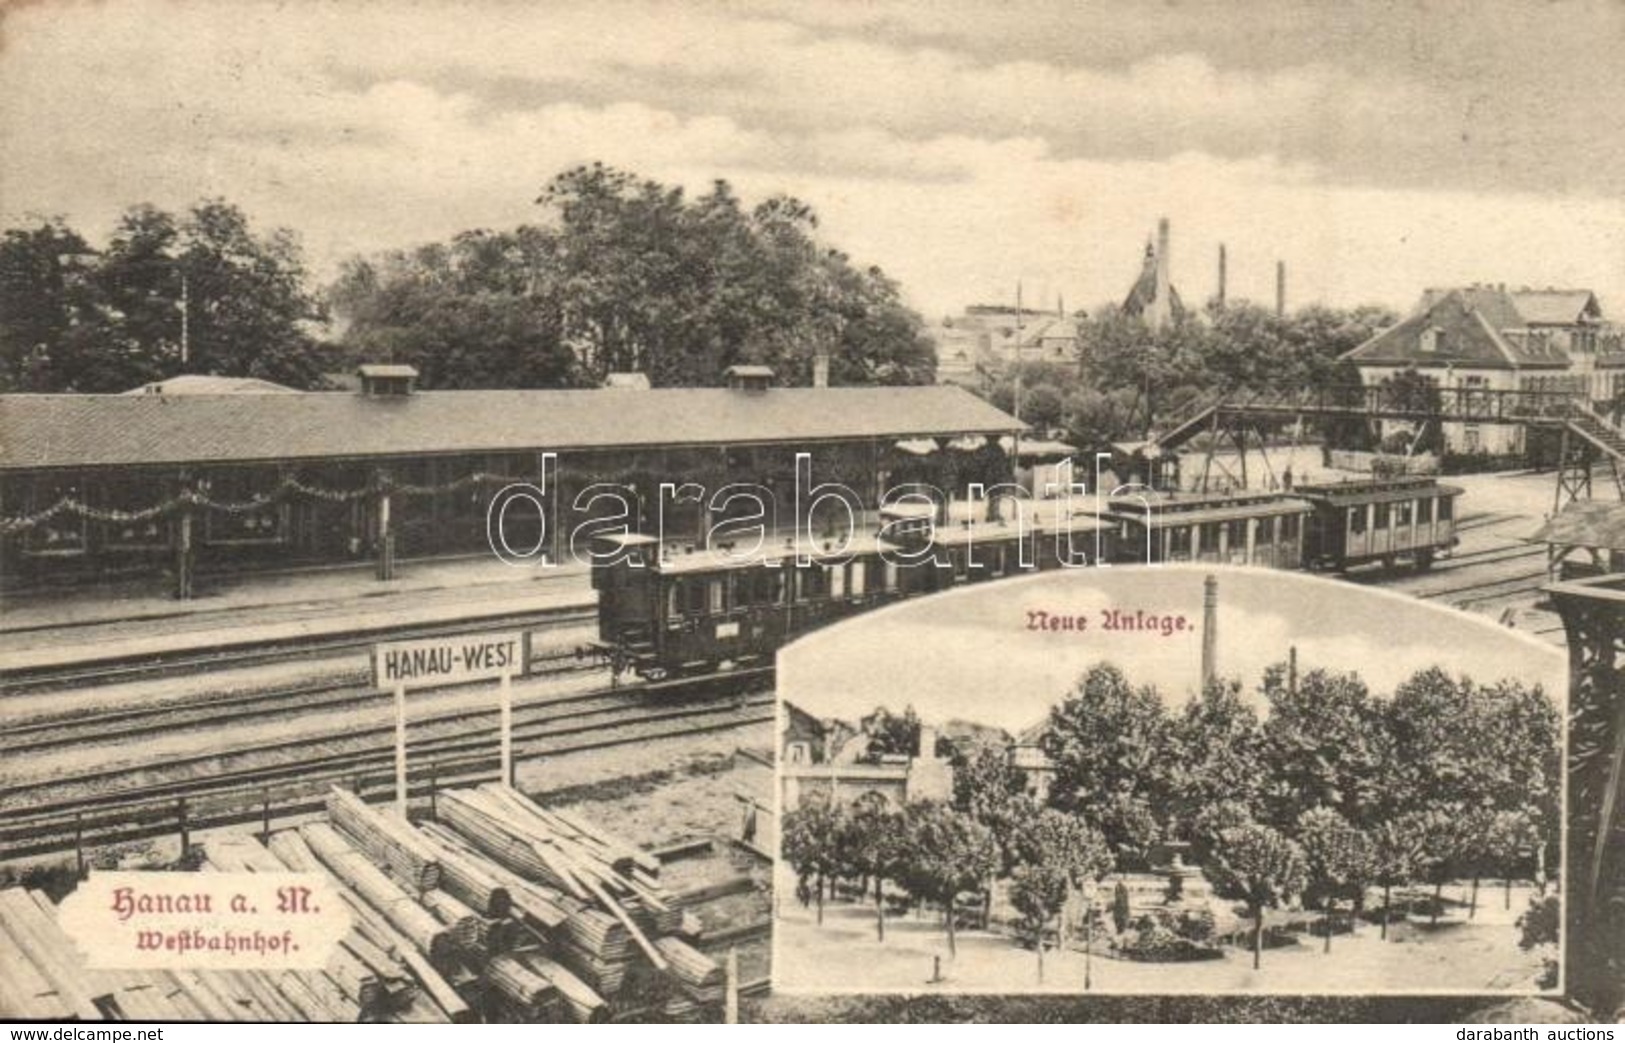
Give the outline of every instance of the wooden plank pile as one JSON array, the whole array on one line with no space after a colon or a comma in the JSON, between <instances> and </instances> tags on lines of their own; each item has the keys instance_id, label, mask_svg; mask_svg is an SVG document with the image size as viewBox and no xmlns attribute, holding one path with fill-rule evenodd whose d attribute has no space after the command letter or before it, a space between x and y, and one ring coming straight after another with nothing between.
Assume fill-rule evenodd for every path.
<instances>
[{"instance_id":1,"label":"wooden plank pile","mask_svg":"<svg viewBox=\"0 0 1625 1043\"><path fill-rule=\"evenodd\" d=\"M0 893L0 1014L45 1019L142 1017L155 1020L384 1021L518 1021L717 1020L724 997L722 968L681 938L684 912L661 882L659 860L574 814L539 806L508 786L488 785L440 794L439 821L415 825L336 789L327 800L328 819L276 832L264 844L249 835L211 838L202 845L202 872L316 872L326 876L351 913L351 928L319 971L88 973L43 895L16 889Z\"/></svg>"}]
</instances>

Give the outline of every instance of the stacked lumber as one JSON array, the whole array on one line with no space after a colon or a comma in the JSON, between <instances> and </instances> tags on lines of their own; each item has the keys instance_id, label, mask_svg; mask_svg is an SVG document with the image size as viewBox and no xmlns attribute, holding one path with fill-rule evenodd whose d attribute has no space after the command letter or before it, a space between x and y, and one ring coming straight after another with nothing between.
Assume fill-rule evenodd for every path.
<instances>
[{"instance_id":1,"label":"stacked lumber","mask_svg":"<svg viewBox=\"0 0 1625 1043\"><path fill-rule=\"evenodd\" d=\"M350 889L384 918L390 926L411 942L412 946L432 960L450 959L454 951L454 942L450 931L412 896L355 848L331 824L316 822L299 827L299 835L322 863Z\"/></svg>"},{"instance_id":2,"label":"stacked lumber","mask_svg":"<svg viewBox=\"0 0 1625 1043\"><path fill-rule=\"evenodd\" d=\"M502 954L489 961L486 970L486 978L490 985L516 1009L523 1020L541 1022L559 1021L561 1014L562 1000L559 991L551 981L534 970L514 954Z\"/></svg>"},{"instance_id":3,"label":"stacked lumber","mask_svg":"<svg viewBox=\"0 0 1625 1043\"><path fill-rule=\"evenodd\" d=\"M422 905L451 931L454 943L463 954L482 962L490 955L493 925L501 922L481 917L465 904L445 891L429 890L422 895Z\"/></svg>"},{"instance_id":4,"label":"stacked lumber","mask_svg":"<svg viewBox=\"0 0 1625 1043\"><path fill-rule=\"evenodd\" d=\"M725 997L725 977L723 969L712 959L676 937L663 937L655 943L666 958L671 969L671 975L681 992L698 1004L721 1004Z\"/></svg>"},{"instance_id":5,"label":"stacked lumber","mask_svg":"<svg viewBox=\"0 0 1625 1043\"><path fill-rule=\"evenodd\" d=\"M430 848L441 868L440 887L477 912L492 918L506 918L514 911L510 893L490 870L490 866L454 834L441 832L431 823L418 830L417 836Z\"/></svg>"},{"instance_id":6,"label":"stacked lumber","mask_svg":"<svg viewBox=\"0 0 1625 1043\"><path fill-rule=\"evenodd\" d=\"M579 828L549 814L508 786L489 784L474 790L452 791L441 803L446 821L478 847L515 872L555 887L563 894L610 914L623 925L629 937L658 969L664 969L664 958L649 939L646 929L653 926L653 915L640 928L628 908L641 908L652 914L669 911L652 877L641 881L615 868L618 856L608 842L587 842ZM622 863L635 871L637 867L628 855ZM598 957L613 960L611 955L597 951Z\"/></svg>"},{"instance_id":7,"label":"stacked lumber","mask_svg":"<svg viewBox=\"0 0 1625 1043\"><path fill-rule=\"evenodd\" d=\"M369 994L361 982L370 975L341 945L330 955L328 967L318 971L283 971L270 974L270 987L301 1012L301 1021L356 1022L368 1006L368 1000L375 1004L381 995L375 980ZM286 872L286 867L252 837L210 838L202 846L204 857L199 869L203 871L274 873Z\"/></svg>"},{"instance_id":8,"label":"stacked lumber","mask_svg":"<svg viewBox=\"0 0 1625 1043\"><path fill-rule=\"evenodd\" d=\"M606 1022L609 1016L608 1006L601 996L562 965L536 952L529 952L518 955L521 962L553 985L574 1022L585 1024Z\"/></svg>"},{"instance_id":9,"label":"stacked lumber","mask_svg":"<svg viewBox=\"0 0 1625 1043\"><path fill-rule=\"evenodd\" d=\"M563 926L571 910L561 903L562 896L555 890L528 880L522 876L492 862L479 863L481 870L506 898L509 908L539 930L550 931ZM420 827L423 834L442 848L443 855L453 855L441 864L449 866L454 858L466 857L477 860L480 856L477 845L438 824L428 823Z\"/></svg>"},{"instance_id":10,"label":"stacked lumber","mask_svg":"<svg viewBox=\"0 0 1625 1043\"><path fill-rule=\"evenodd\" d=\"M387 1009L397 1013L411 1009L431 1015L438 1009L440 1015L435 1020L456 1022L472 1020L473 1014L466 1001L423 956L410 939L396 929L360 895L346 890L341 877L331 872L298 832L291 830L274 835L269 843L272 851L289 869L327 873L352 912L355 930L342 942L342 946L386 980ZM410 983L414 980L427 992L432 1003L423 1003Z\"/></svg>"},{"instance_id":11,"label":"stacked lumber","mask_svg":"<svg viewBox=\"0 0 1625 1043\"><path fill-rule=\"evenodd\" d=\"M335 787L329 793L326 803L329 818L369 859L385 868L412 891L419 894L439 886L442 871L434 851L408 823L371 807L355 794Z\"/></svg>"}]
</instances>

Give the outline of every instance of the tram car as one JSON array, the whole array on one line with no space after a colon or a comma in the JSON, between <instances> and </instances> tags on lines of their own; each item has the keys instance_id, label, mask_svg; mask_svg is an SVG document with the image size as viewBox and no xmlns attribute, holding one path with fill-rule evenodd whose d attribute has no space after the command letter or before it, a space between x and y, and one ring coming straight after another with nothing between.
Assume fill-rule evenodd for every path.
<instances>
[{"instance_id":1,"label":"tram car","mask_svg":"<svg viewBox=\"0 0 1625 1043\"><path fill-rule=\"evenodd\" d=\"M1302 568L1305 530L1313 507L1297 497L1261 492L1193 493L1168 492L1149 499L1137 496L1112 498L1102 518L1116 525L1116 560L1121 562L1162 563L1202 562L1293 569Z\"/></svg>"},{"instance_id":2,"label":"tram car","mask_svg":"<svg viewBox=\"0 0 1625 1043\"><path fill-rule=\"evenodd\" d=\"M598 597L599 639L593 650L609 660L617 675L629 669L650 680L712 671L723 663L745 666L769 661L781 645L807 631L894 600L944 590L960 584L1001 578L1023 570L1093 563L1103 546L1109 556L1113 532L1090 512L1070 510L1062 504L1030 501L1006 507L1004 520L987 520L984 504L968 505L977 512L938 521L933 508L904 504L882 508L879 531L843 540L769 543L748 553L728 544L713 549L662 543L641 534L613 534L595 538L592 583Z\"/></svg>"},{"instance_id":3,"label":"tram car","mask_svg":"<svg viewBox=\"0 0 1625 1043\"><path fill-rule=\"evenodd\" d=\"M1300 485L1291 492L1313 506L1304 557L1307 569L1340 571L1376 562L1390 569L1403 559L1419 570L1429 569L1437 557L1447 556L1459 541L1455 531L1455 499L1463 494L1463 488L1440 483L1428 476L1399 476L1394 478Z\"/></svg>"}]
</instances>

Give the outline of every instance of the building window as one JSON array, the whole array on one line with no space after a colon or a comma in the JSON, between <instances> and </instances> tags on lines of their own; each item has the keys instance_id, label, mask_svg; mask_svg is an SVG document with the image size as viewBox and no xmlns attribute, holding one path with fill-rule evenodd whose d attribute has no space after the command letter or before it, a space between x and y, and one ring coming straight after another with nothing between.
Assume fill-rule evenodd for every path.
<instances>
[{"instance_id":1,"label":"building window","mask_svg":"<svg viewBox=\"0 0 1625 1043\"><path fill-rule=\"evenodd\" d=\"M1436 327L1428 327L1421 331L1419 349L1422 353L1431 354L1443 349L1443 331Z\"/></svg>"}]
</instances>

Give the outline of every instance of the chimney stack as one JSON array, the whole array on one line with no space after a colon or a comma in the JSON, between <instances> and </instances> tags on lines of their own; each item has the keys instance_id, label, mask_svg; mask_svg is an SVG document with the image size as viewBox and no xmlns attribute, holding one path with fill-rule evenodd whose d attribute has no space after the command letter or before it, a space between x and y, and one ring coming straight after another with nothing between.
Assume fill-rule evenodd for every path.
<instances>
[{"instance_id":1,"label":"chimney stack","mask_svg":"<svg viewBox=\"0 0 1625 1043\"><path fill-rule=\"evenodd\" d=\"M1202 640L1202 661L1201 668L1202 686L1204 691L1216 678L1217 635L1216 624L1218 597L1217 590L1218 586L1216 577L1210 574L1204 580L1204 614Z\"/></svg>"},{"instance_id":2,"label":"chimney stack","mask_svg":"<svg viewBox=\"0 0 1625 1043\"><path fill-rule=\"evenodd\" d=\"M1285 309L1286 285L1286 267L1284 261L1278 261L1276 268L1276 311L1277 317L1284 317Z\"/></svg>"},{"instance_id":3,"label":"chimney stack","mask_svg":"<svg viewBox=\"0 0 1625 1043\"><path fill-rule=\"evenodd\" d=\"M1218 272L1217 303L1221 308L1225 305L1227 288L1227 257L1225 244L1220 243L1218 247Z\"/></svg>"},{"instance_id":4,"label":"chimney stack","mask_svg":"<svg viewBox=\"0 0 1625 1043\"><path fill-rule=\"evenodd\" d=\"M824 351L819 351L815 356L813 363L813 388L827 388L829 384L829 354Z\"/></svg>"},{"instance_id":5,"label":"chimney stack","mask_svg":"<svg viewBox=\"0 0 1625 1043\"><path fill-rule=\"evenodd\" d=\"M1153 305L1156 325L1163 325L1172 321L1171 294L1171 280L1169 264L1170 244L1170 226L1167 217L1159 218L1158 226L1155 265L1155 293Z\"/></svg>"}]
</instances>

